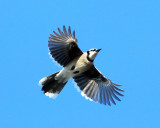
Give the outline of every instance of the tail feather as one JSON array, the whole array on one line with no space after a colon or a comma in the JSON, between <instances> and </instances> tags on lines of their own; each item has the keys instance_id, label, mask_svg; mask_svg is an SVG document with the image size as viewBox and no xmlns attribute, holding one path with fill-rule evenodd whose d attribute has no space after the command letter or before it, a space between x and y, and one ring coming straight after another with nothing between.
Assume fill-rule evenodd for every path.
<instances>
[{"instance_id":1,"label":"tail feather","mask_svg":"<svg viewBox=\"0 0 160 128\"><path fill-rule=\"evenodd\" d=\"M55 99L61 91L67 82L65 83L59 83L58 80L55 80L55 76L59 73L57 71L57 73L49 75L49 76L43 78L39 81L39 85L40 83L42 85L42 89L40 90L44 91L44 93L45 95L50 97L51 98Z\"/></svg>"}]
</instances>

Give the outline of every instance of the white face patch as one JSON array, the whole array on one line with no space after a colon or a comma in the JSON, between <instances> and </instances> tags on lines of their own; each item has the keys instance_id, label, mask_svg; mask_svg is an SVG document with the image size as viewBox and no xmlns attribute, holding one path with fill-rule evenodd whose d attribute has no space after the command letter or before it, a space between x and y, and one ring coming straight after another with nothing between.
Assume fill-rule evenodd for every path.
<instances>
[{"instance_id":1,"label":"white face patch","mask_svg":"<svg viewBox=\"0 0 160 128\"><path fill-rule=\"evenodd\" d=\"M55 99L58 95L58 93L54 93L46 92L45 94L47 97L48 95L50 99L51 98Z\"/></svg>"},{"instance_id":2,"label":"white face patch","mask_svg":"<svg viewBox=\"0 0 160 128\"><path fill-rule=\"evenodd\" d=\"M89 59L94 60L97 55L97 52L95 51L90 50L89 53L89 57L88 55Z\"/></svg>"}]
</instances>

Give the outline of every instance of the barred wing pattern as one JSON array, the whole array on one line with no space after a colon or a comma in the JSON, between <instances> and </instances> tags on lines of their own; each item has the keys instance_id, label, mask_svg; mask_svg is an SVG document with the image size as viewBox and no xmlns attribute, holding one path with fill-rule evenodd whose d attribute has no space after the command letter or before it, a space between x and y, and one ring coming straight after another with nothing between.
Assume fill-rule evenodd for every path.
<instances>
[{"instance_id":1,"label":"barred wing pattern","mask_svg":"<svg viewBox=\"0 0 160 128\"><path fill-rule=\"evenodd\" d=\"M111 101L114 105L115 104L117 103L113 100L115 99L119 101L122 101L117 97L120 96L124 96L119 92L123 92L124 90L118 88L117 86L122 86L111 82L110 80L106 78L93 66L91 69L85 72L74 77L74 79L78 86L82 92L81 94L85 96L87 98L96 102L100 102L98 103L107 105L105 104L111 105Z\"/></svg>"},{"instance_id":2,"label":"barred wing pattern","mask_svg":"<svg viewBox=\"0 0 160 128\"><path fill-rule=\"evenodd\" d=\"M54 31L53 30L54 35L50 34L51 37L49 37L48 45L51 56L56 60L54 61L57 61L60 65L65 66L72 60L77 57L83 54L83 53L80 49L77 44L77 39L75 37L75 32L74 30L72 35L70 25L68 28L68 33L65 26L63 26L63 33L59 27L58 29L59 33L58 33Z\"/></svg>"}]
</instances>

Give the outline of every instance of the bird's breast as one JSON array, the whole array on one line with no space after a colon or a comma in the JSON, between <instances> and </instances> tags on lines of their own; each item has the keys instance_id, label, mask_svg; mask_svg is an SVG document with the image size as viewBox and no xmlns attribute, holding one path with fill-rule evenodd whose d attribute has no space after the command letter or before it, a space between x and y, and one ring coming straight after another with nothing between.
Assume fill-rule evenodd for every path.
<instances>
[{"instance_id":1,"label":"bird's breast","mask_svg":"<svg viewBox=\"0 0 160 128\"><path fill-rule=\"evenodd\" d=\"M89 62L87 59L86 54L81 55L79 58L77 58L70 63L68 63L70 64L65 67L72 72L73 76L71 77L75 77L74 76L84 72L87 70L91 67L93 63Z\"/></svg>"},{"instance_id":2,"label":"bird's breast","mask_svg":"<svg viewBox=\"0 0 160 128\"><path fill-rule=\"evenodd\" d=\"M73 60L68 64L57 74L56 78L60 80L61 78L61 80L63 79L65 83L69 78L70 78L82 73L88 70L93 64L94 63L89 62L87 59L85 54L83 54L83 55L77 58L76 58Z\"/></svg>"}]
</instances>

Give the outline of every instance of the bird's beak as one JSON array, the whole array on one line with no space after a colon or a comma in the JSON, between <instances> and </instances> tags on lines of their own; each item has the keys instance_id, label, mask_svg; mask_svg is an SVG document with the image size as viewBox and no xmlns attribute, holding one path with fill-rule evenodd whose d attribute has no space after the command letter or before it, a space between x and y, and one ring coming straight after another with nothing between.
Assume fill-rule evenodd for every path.
<instances>
[{"instance_id":1,"label":"bird's beak","mask_svg":"<svg viewBox=\"0 0 160 128\"><path fill-rule=\"evenodd\" d=\"M97 49L97 53L98 52L102 49Z\"/></svg>"}]
</instances>

